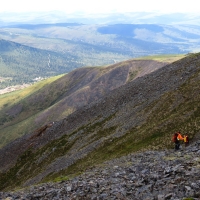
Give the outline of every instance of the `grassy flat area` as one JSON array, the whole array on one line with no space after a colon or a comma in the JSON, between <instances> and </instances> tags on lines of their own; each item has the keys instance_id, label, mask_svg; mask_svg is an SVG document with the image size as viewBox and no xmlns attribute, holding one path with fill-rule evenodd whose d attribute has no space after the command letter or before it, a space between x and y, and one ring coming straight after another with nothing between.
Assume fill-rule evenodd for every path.
<instances>
[{"instance_id":1,"label":"grassy flat area","mask_svg":"<svg viewBox=\"0 0 200 200\"><path fill-rule=\"evenodd\" d=\"M181 59L187 56L186 54L168 54L164 55L159 55L147 56L138 58L135 60L153 60L161 62L166 62L171 63Z\"/></svg>"},{"instance_id":2,"label":"grassy flat area","mask_svg":"<svg viewBox=\"0 0 200 200\"><path fill-rule=\"evenodd\" d=\"M4 108L3 107L8 105L8 104L12 105L16 103L22 99L23 99L27 96L35 92L47 84L49 84L63 76L63 74L61 75L55 76L41 81L29 86L29 87L23 89L8 93L0 95L0 109Z\"/></svg>"}]
</instances>

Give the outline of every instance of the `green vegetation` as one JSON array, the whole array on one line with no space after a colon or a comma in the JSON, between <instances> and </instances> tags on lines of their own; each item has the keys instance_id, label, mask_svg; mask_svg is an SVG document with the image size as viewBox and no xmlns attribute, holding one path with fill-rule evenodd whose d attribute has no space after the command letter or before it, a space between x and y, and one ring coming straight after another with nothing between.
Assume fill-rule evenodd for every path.
<instances>
[{"instance_id":1,"label":"green vegetation","mask_svg":"<svg viewBox=\"0 0 200 200\"><path fill-rule=\"evenodd\" d=\"M186 54L163 54L161 55L146 56L142 57L136 59L141 60L150 60L148 59L157 61L161 62L164 62L171 63L181 59L187 56Z\"/></svg>"},{"instance_id":2,"label":"green vegetation","mask_svg":"<svg viewBox=\"0 0 200 200\"><path fill-rule=\"evenodd\" d=\"M13 185L15 187L19 186L25 181L30 178L35 176L39 173L43 171L47 165L60 156L65 155L67 152L72 146L76 140L69 142L68 140L68 136L64 136L59 139L53 141L49 143L45 146L37 151L34 152L31 148L23 153L18 159L17 162L14 167L11 168L8 172L4 174L0 174L1 179L0 180L0 187L1 189L6 188L11 189Z\"/></svg>"},{"instance_id":3,"label":"green vegetation","mask_svg":"<svg viewBox=\"0 0 200 200\"><path fill-rule=\"evenodd\" d=\"M47 85L62 77L63 75L64 74L56 76L55 76L44 80L39 82L35 83L32 85L22 90L15 91L11 93L7 93L2 95L0 95L0 109L4 108L5 107L10 106L15 104L21 100L32 94L37 93L35 92Z\"/></svg>"},{"instance_id":4,"label":"green vegetation","mask_svg":"<svg viewBox=\"0 0 200 200\"><path fill-rule=\"evenodd\" d=\"M45 101L43 102L37 102L37 104L35 108L30 108L29 102L29 98L30 96L34 96L44 88L48 85L54 82L63 76L64 75L60 75L58 76L52 77L34 84L22 90L20 90L13 92L0 95L0 148L11 141L31 131L36 129L37 125L35 121L35 115L40 113L40 109L42 110L48 107L54 99L52 98L56 98L58 97L54 97L54 93L50 91L49 92L49 96L45 97L50 101L49 103ZM26 111L23 115L16 118L11 116L12 112L11 108L15 105L21 105L21 102L26 102L27 100L27 103L23 104L23 110ZM10 109L11 111L10 115L6 114ZM19 108L20 110L20 106L18 106Z\"/></svg>"},{"instance_id":5,"label":"green vegetation","mask_svg":"<svg viewBox=\"0 0 200 200\"><path fill-rule=\"evenodd\" d=\"M129 81L133 80L137 75L138 73L138 71L132 71L134 72L130 72L129 75Z\"/></svg>"},{"instance_id":6,"label":"green vegetation","mask_svg":"<svg viewBox=\"0 0 200 200\"><path fill-rule=\"evenodd\" d=\"M4 88L11 85L17 85L27 83L31 83L35 82L38 77L38 79L53 76L60 74L66 73L74 69L83 66L79 63L75 62L76 58L70 54L64 55L50 51L38 49L21 45L16 43L9 42L4 40L0 40L0 76L3 81L1 83L0 89Z\"/></svg>"}]
</instances>

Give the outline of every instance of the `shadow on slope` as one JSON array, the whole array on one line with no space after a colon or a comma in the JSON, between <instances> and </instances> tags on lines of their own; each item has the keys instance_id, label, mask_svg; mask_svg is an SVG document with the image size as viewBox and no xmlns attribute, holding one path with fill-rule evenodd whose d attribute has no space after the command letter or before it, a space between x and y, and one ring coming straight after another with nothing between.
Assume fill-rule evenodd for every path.
<instances>
[{"instance_id":1,"label":"shadow on slope","mask_svg":"<svg viewBox=\"0 0 200 200\"><path fill-rule=\"evenodd\" d=\"M1 96L0 100L2 100L2 107L0 113L0 124L1 132L0 136L1 138L0 147L1 147L10 141L16 138L50 122L59 120L74 112L76 110L100 98L105 95L110 91L123 85L139 76L142 76L164 66L167 63L150 60L132 60L105 67L92 67L76 69L68 74L64 75L58 79L51 82L44 81L40 87L34 88L28 93L29 89L23 90L26 95L19 96L24 92L17 92L8 94Z\"/></svg>"}]
</instances>

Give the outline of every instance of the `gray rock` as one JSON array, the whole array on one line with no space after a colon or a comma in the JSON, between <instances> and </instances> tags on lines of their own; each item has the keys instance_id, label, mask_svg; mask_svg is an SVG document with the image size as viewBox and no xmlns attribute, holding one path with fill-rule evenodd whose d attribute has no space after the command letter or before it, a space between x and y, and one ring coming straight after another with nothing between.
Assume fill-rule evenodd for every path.
<instances>
[{"instance_id":1,"label":"gray rock","mask_svg":"<svg viewBox=\"0 0 200 200\"><path fill-rule=\"evenodd\" d=\"M199 176L200 172L199 161L194 159L198 158L197 151L193 150L197 148L190 145L187 149L187 151L182 153L189 155L187 160L180 153L176 153L172 156L177 158L169 161L164 157L172 157L171 151L148 151L141 153L133 154L117 159L105 162L103 167L89 169L86 172L79 176L69 180L56 183L47 183L13 192L0 192L0 199L22 199L26 200L37 199L46 200L50 199L54 200L67 199L65 200L80 199L92 199L97 200L104 199L108 199L112 200L117 199L124 200L122 199L133 200L181 200L185 197L190 197L194 199L200 199L200 181Z\"/></svg>"},{"instance_id":2,"label":"gray rock","mask_svg":"<svg viewBox=\"0 0 200 200\"><path fill-rule=\"evenodd\" d=\"M165 196L160 194L157 196L157 200L165 200Z\"/></svg>"}]
</instances>

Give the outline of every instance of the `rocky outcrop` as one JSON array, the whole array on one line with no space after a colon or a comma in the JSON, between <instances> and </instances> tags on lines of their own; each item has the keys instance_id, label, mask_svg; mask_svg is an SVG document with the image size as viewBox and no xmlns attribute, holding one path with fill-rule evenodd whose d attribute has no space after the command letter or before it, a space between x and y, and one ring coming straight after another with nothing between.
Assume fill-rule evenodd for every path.
<instances>
[{"instance_id":1,"label":"rocky outcrop","mask_svg":"<svg viewBox=\"0 0 200 200\"><path fill-rule=\"evenodd\" d=\"M199 175L200 171L200 140L191 143L186 149L183 145L181 149L177 151L173 150L155 151L148 151L132 154L113 160L108 161L99 166L92 167L81 175L69 180L56 183L47 183L12 192L0 192L0 199L4 200L7 199L25 199L29 200L38 199L47 199L58 200L63 199L67 200L78 199L101 199L142 200L180 200L188 198L195 200L200 200L200 179Z\"/></svg>"}]
</instances>

